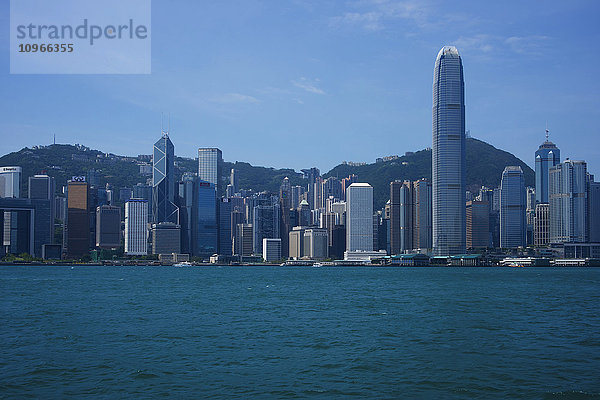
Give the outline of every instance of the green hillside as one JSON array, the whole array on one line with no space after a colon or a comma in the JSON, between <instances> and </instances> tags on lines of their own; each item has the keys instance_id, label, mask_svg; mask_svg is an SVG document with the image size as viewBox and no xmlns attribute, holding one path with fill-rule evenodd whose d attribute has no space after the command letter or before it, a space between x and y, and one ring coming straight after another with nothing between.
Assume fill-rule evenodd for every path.
<instances>
[{"instance_id":1,"label":"green hillside","mask_svg":"<svg viewBox=\"0 0 600 400\"><path fill-rule=\"evenodd\" d=\"M361 182L366 182L374 186L374 202L376 208L381 208L389 198L389 183L394 180L416 180L424 177L431 180L431 150L422 150L392 161L369 164L361 166L338 165L326 174L326 176L336 176L342 178L355 173ZM522 161L510 153L496 148L480 140L469 138L466 143L467 185L470 190L475 190L483 185L493 188L499 186L502 172L507 165L518 165L523 169L526 186L534 186L534 171Z\"/></svg>"},{"instance_id":2,"label":"green hillside","mask_svg":"<svg viewBox=\"0 0 600 400\"><path fill-rule=\"evenodd\" d=\"M27 177L44 171L57 179L57 190L73 176L86 175L89 170L96 170L99 177L99 184L103 186L109 183L116 189L133 186L138 183L145 183L150 176L140 174L139 161L137 157L126 157L107 154L81 146L65 145L53 145L44 147L27 148L0 157L0 166L20 166L24 169L22 186L25 196L27 192ZM339 165L324 175L343 178L351 174L357 174L360 181L367 182L374 186L375 208L381 208L389 198L389 183L395 179L406 180L414 180L424 177L431 178L431 150L423 150L401 157L397 160L359 166ZM510 153L500 150L482 141L470 138L467 142L467 184L472 191L482 185L493 187L499 186L502 170L509 165L520 165L524 172L526 185L534 186L534 171ZM254 166L240 161L233 163L225 162L223 168L223 188L228 182L230 169L235 168L238 172L240 188L258 191L278 192L282 179L288 176L292 185L305 185L302 174L290 169L278 169ZM184 172L197 172L197 161L193 159L176 157L176 178L179 179Z\"/></svg>"}]
</instances>

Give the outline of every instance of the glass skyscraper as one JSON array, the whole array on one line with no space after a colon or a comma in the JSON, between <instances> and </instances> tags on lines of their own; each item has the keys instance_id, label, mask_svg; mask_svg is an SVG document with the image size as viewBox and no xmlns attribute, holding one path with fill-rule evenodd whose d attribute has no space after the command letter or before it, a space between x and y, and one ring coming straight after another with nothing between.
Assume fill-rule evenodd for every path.
<instances>
[{"instance_id":1,"label":"glass skyscraper","mask_svg":"<svg viewBox=\"0 0 600 400\"><path fill-rule=\"evenodd\" d=\"M519 166L507 166L502 173L500 204L500 246L503 248L517 248L526 246L526 234L527 230L526 215L526 196L523 172Z\"/></svg>"},{"instance_id":2,"label":"glass skyscraper","mask_svg":"<svg viewBox=\"0 0 600 400\"><path fill-rule=\"evenodd\" d=\"M465 195L466 191L465 156L465 117L464 84L462 61L457 49L452 46L445 46L438 53L434 70L432 124L433 141L432 139L433 236L434 254L442 256L464 253L466 248L466 210Z\"/></svg>"},{"instance_id":3,"label":"glass skyscraper","mask_svg":"<svg viewBox=\"0 0 600 400\"><path fill-rule=\"evenodd\" d=\"M198 177L202 180L213 184L218 194L221 195L221 188L222 166L223 163L221 150L217 148L198 148Z\"/></svg>"},{"instance_id":4,"label":"glass skyscraper","mask_svg":"<svg viewBox=\"0 0 600 400\"><path fill-rule=\"evenodd\" d=\"M560 151L555 144L549 141L547 136L545 141L540 145L538 150L535 153L535 182L536 186L535 189L536 203L549 203L549 170L560 163Z\"/></svg>"},{"instance_id":5,"label":"glass skyscraper","mask_svg":"<svg viewBox=\"0 0 600 400\"><path fill-rule=\"evenodd\" d=\"M175 204L174 152L174 147L167 133L163 133L162 137L154 144L153 155L153 186L152 191L153 223L170 222L175 224L179 224L178 208Z\"/></svg>"},{"instance_id":6,"label":"glass skyscraper","mask_svg":"<svg viewBox=\"0 0 600 400\"><path fill-rule=\"evenodd\" d=\"M587 189L588 185L587 164L583 161L567 160L549 169L549 239L551 243L559 243L588 242L588 208Z\"/></svg>"}]
</instances>

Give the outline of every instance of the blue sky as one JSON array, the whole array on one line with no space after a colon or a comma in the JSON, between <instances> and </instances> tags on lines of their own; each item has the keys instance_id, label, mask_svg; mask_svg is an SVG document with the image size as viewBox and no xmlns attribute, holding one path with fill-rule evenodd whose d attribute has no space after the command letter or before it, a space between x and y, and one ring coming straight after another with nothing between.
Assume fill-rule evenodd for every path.
<instances>
[{"instance_id":1,"label":"blue sky","mask_svg":"<svg viewBox=\"0 0 600 400\"><path fill-rule=\"evenodd\" d=\"M600 32L597 22L600 6L598 1L529 1L487 2L359 0L351 1L152 1L152 75L9 75L8 1L4 0L0 13L2 28L0 86L4 95L0 97L0 154L27 146L50 143L55 132L59 143L81 143L104 151L127 155L148 154L160 134L161 114L171 114L171 135L177 155L194 157L197 147L220 147L226 161L247 161L256 165L298 168L317 166L324 172L343 161L374 162L376 157L413 151L431 146L431 88L435 58L442 45L456 45L464 61L467 127L472 136L511 152L532 166L534 152L543 140L546 122L563 158L586 159L590 172L600 174L600 85L598 75Z\"/></svg>"}]
</instances>

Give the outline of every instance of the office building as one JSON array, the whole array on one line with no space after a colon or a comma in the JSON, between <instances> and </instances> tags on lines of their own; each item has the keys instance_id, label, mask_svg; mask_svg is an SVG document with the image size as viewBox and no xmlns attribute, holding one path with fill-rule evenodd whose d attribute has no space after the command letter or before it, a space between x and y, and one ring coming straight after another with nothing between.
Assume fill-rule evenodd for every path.
<instances>
[{"instance_id":1,"label":"office building","mask_svg":"<svg viewBox=\"0 0 600 400\"><path fill-rule=\"evenodd\" d=\"M594 182L589 182L588 195L588 205L589 203L588 212L589 242L594 243L600 243L600 182Z\"/></svg>"},{"instance_id":2,"label":"office building","mask_svg":"<svg viewBox=\"0 0 600 400\"><path fill-rule=\"evenodd\" d=\"M433 120L432 124L433 136L432 152L433 204L433 246L435 255L444 256L464 253L466 248L466 210L465 195L466 191L465 118L464 82L462 61L457 49L452 46L445 46L439 52L435 63L433 89Z\"/></svg>"},{"instance_id":3,"label":"office building","mask_svg":"<svg viewBox=\"0 0 600 400\"><path fill-rule=\"evenodd\" d=\"M211 183L219 196L222 192L221 182L222 172L222 165L223 163L221 150L217 148L198 148L198 177L202 180Z\"/></svg>"},{"instance_id":4,"label":"office building","mask_svg":"<svg viewBox=\"0 0 600 400\"><path fill-rule=\"evenodd\" d=\"M69 258L78 259L89 253L90 247L90 237L91 233L90 226L91 220L90 216L89 189L87 182L85 182L85 177L74 177L68 182L67 201L66 247L67 253Z\"/></svg>"},{"instance_id":5,"label":"office building","mask_svg":"<svg viewBox=\"0 0 600 400\"><path fill-rule=\"evenodd\" d=\"M549 169L549 219L550 243L584 243L588 241L588 208L587 189L588 185L587 164L583 161L567 160Z\"/></svg>"},{"instance_id":6,"label":"office building","mask_svg":"<svg viewBox=\"0 0 600 400\"><path fill-rule=\"evenodd\" d=\"M289 258L297 260L305 256L304 243L304 234L306 227L300 226L295 226L289 233Z\"/></svg>"},{"instance_id":7,"label":"office building","mask_svg":"<svg viewBox=\"0 0 600 400\"><path fill-rule=\"evenodd\" d=\"M537 247L541 247L546 246L550 243L549 240L549 203L538 203L535 208L534 231L534 245Z\"/></svg>"},{"instance_id":8,"label":"office building","mask_svg":"<svg viewBox=\"0 0 600 400\"><path fill-rule=\"evenodd\" d=\"M281 255L281 247L282 243L280 238L262 238L262 258L267 262L272 262L276 261L281 260L282 256Z\"/></svg>"},{"instance_id":9,"label":"office building","mask_svg":"<svg viewBox=\"0 0 600 400\"><path fill-rule=\"evenodd\" d=\"M307 228L304 232L304 254L309 258L313 260L322 260L328 258L328 233L327 229L321 228L314 228L310 227L312 228Z\"/></svg>"},{"instance_id":10,"label":"office building","mask_svg":"<svg viewBox=\"0 0 600 400\"><path fill-rule=\"evenodd\" d=\"M546 130L546 139L539 147L535 154L535 182L536 180L535 194L537 203L549 203L549 170L560 163L560 151L555 144L549 141L548 130Z\"/></svg>"},{"instance_id":11,"label":"office building","mask_svg":"<svg viewBox=\"0 0 600 400\"><path fill-rule=\"evenodd\" d=\"M519 166L507 166L502 173L501 188L500 211L500 246L503 248L517 248L526 246L526 199L523 172Z\"/></svg>"},{"instance_id":12,"label":"office building","mask_svg":"<svg viewBox=\"0 0 600 400\"><path fill-rule=\"evenodd\" d=\"M152 214L152 222L156 224L164 222L169 222L176 225L179 225L179 212L178 208L175 204L175 194L174 159L174 147L167 133L163 133L162 137L154 144L153 155L153 176L152 181L153 185L152 200L153 213Z\"/></svg>"},{"instance_id":13,"label":"office building","mask_svg":"<svg viewBox=\"0 0 600 400\"><path fill-rule=\"evenodd\" d=\"M148 207L148 217L150 222L152 215L152 194L153 190L152 186L145 184L139 183L132 187L132 198L139 199L145 199Z\"/></svg>"},{"instance_id":14,"label":"office building","mask_svg":"<svg viewBox=\"0 0 600 400\"><path fill-rule=\"evenodd\" d=\"M52 243L53 236L50 228L53 223L51 216L51 201L46 199L38 199L16 198L9 197L5 198L0 198L0 226L5 228L0 230L0 258L8 254L18 255L23 253L27 253L34 257L42 257L42 249L43 245ZM5 218L8 216L9 219L8 224Z\"/></svg>"},{"instance_id":15,"label":"office building","mask_svg":"<svg viewBox=\"0 0 600 400\"><path fill-rule=\"evenodd\" d=\"M218 222L219 220L218 229L218 254L225 256L232 256L232 232L231 228L232 224L232 203L229 198L222 198L217 200L218 208Z\"/></svg>"},{"instance_id":16,"label":"office building","mask_svg":"<svg viewBox=\"0 0 600 400\"><path fill-rule=\"evenodd\" d=\"M253 216L253 236L254 254L259 255L263 254L262 244L265 238L271 239L276 238L280 238L280 207L278 203L268 205L259 205L254 207Z\"/></svg>"},{"instance_id":17,"label":"office building","mask_svg":"<svg viewBox=\"0 0 600 400\"><path fill-rule=\"evenodd\" d=\"M228 196L231 197L240 190L239 183L239 179L237 170L233 169L231 169L230 174L230 181L232 196Z\"/></svg>"},{"instance_id":18,"label":"office building","mask_svg":"<svg viewBox=\"0 0 600 400\"><path fill-rule=\"evenodd\" d=\"M194 185L193 213L192 218L193 222L192 233L192 253L194 256L207 258L218 252L218 233L217 210L217 199L214 184L197 178Z\"/></svg>"},{"instance_id":19,"label":"office building","mask_svg":"<svg viewBox=\"0 0 600 400\"><path fill-rule=\"evenodd\" d=\"M348 188L346 193L347 197L346 224L346 248L348 252L361 251L373 251L373 188L367 183L353 183Z\"/></svg>"},{"instance_id":20,"label":"office building","mask_svg":"<svg viewBox=\"0 0 600 400\"><path fill-rule=\"evenodd\" d=\"M120 208L118 207L107 205L103 205L96 208L96 247L104 249L112 249L120 247L121 241L121 219Z\"/></svg>"},{"instance_id":21,"label":"office building","mask_svg":"<svg viewBox=\"0 0 600 400\"><path fill-rule=\"evenodd\" d=\"M0 167L0 198L20 198L21 186L21 180L22 168L18 166L8 166L4 167Z\"/></svg>"},{"instance_id":22,"label":"office building","mask_svg":"<svg viewBox=\"0 0 600 400\"><path fill-rule=\"evenodd\" d=\"M282 257L287 258L288 256L289 246L288 242L289 238L288 236L292 226L290 215L290 210L292 206L291 197L291 185L288 177L285 177L282 182L279 193L280 211L280 234L282 250Z\"/></svg>"},{"instance_id":23,"label":"office building","mask_svg":"<svg viewBox=\"0 0 600 400\"><path fill-rule=\"evenodd\" d=\"M490 247L489 216L490 218L490 207L488 201L480 201L474 200L466 203L466 231L467 249L484 249Z\"/></svg>"},{"instance_id":24,"label":"office building","mask_svg":"<svg viewBox=\"0 0 600 400\"><path fill-rule=\"evenodd\" d=\"M233 247L234 247L234 255L242 256L243 257L247 256L251 256L254 248L253 243L253 228L252 224L241 223L236 225L236 230Z\"/></svg>"},{"instance_id":25,"label":"office building","mask_svg":"<svg viewBox=\"0 0 600 400\"><path fill-rule=\"evenodd\" d=\"M134 256L141 255L147 255L148 249L148 207L147 200L134 198L125 203L125 221L124 250L125 254Z\"/></svg>"},{"instance_id":26,"label":"office building","mask_svg":"<svg viewBox=\"0 0 600 400\"><path fill-rule=\"evenodd\" d=\"M181 243L180 226L169 222L165 222L152 225L152 254L180 254Z\"/></svg>"},{"instance_id":27,"label":"office building","mask_svg":"<svg viewBox=\"0 0 600 400\"><path fill-rule=\"evenodd\" d=\"M47 175L34 175L33 177L29 177L29 182L28 198L33 199L46 200L50 201L50 218L51 224L47 225L49 230L48 235L52 240L47 244L53 243L54 231L54 222L56 217L55 204L54 200L55 196L55 179Z\"/></svg>"}]
</instances>

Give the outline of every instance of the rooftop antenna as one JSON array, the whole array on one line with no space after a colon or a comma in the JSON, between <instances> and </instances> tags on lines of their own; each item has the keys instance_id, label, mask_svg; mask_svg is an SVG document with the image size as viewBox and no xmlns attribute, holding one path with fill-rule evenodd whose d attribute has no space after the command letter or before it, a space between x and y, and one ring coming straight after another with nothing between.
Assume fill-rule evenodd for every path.
<instances>
[{"instance_id":1,"label":"rooftop antenna","mask_svg":"<svg viewBox=\"0 0 600 400\"><path fill-rule=\"evenodd\" d=\"M170 133L170 113L169 111L168 118L168 132L166 133Z\"/></svg>"},{"instance_id":2,"label":"rooftop antenna","mask_svg":"<svg viewBox=\"0 0 600 400\"><path fill-rule=\"evenodd\" d=\"M53 138L54 136L53 143L55 146L56 144L56 135L54 132Z\"/></svg>"},{"instance_id":3,"label":"rooftop antenna","mask_svg":"<svg viewBox=\"0 0 600 400\"><path fill-rule=\"evenodd\" d=\"M548 125L546 121L546 127L545 131L546 139L547 143L549 140L549 134Z\"/></svg>"}]
</instances>

